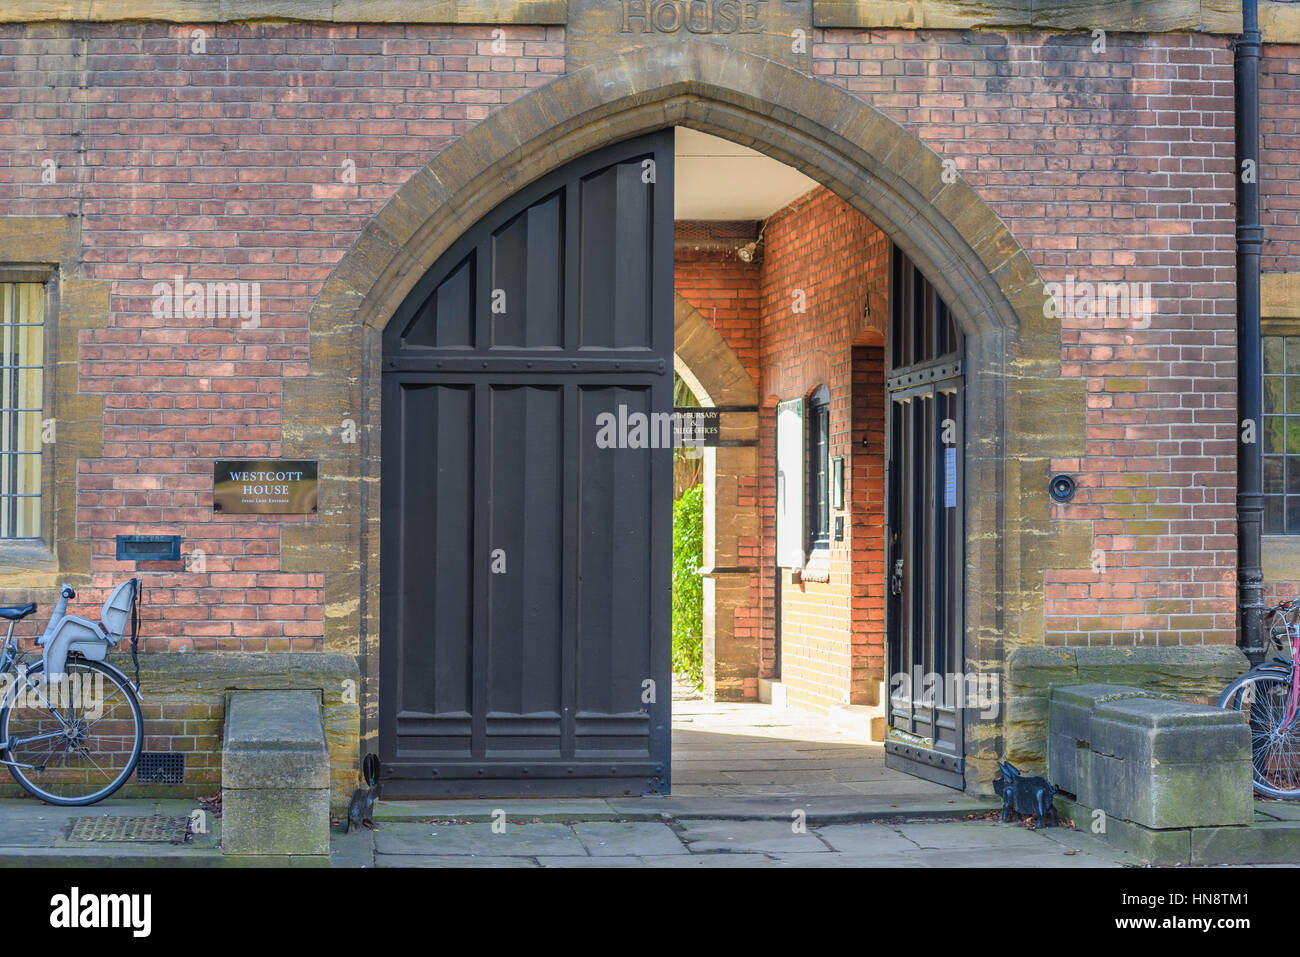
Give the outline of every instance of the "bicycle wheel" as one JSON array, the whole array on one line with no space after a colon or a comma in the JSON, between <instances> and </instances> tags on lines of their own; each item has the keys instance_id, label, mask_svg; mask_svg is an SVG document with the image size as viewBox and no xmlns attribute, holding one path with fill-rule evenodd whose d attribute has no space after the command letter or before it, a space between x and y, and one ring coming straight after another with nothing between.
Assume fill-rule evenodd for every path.
<instances>
[{"instance_id":1,"label":"bicycle wheel","mask_svg":"<svg viewBox=\"0 0 1300 957\"><path fill-rule=\"evenodd\" d=\"M70 657L65 666L65 680L48 687L42 679L44 663L40 661L27 670L27 678L40 689L38 694L20 680L7 696L0 714L0 740L9 742L5 758L24 766L9 765L10 774L30 794L52 805L81 806L92 804L114 793L129 777L137 763L143 745L143 719L137 698L125 680L100 663Z\"/></svg>"},{"instance_id":2,"label":"bicycle wheel","mask_svg":"<svg viewBox=\"0 0 1300 957\"><path fill-rule=\"evenodd\" d=\"M1280 612L1272 615L1269 622L1269 640L1273 648L1284 654L1290 654L1290 645L1289 628L1286 613Z\"/></svg>"},{"instance_id":3,"label":"bicycle wheel","mask_svg":"<svg viewBox=\"0 0 1300 957\"><path fill-rule=\"evenodd\" d=\"M1290 670L1267 667L1251 671L1230 683L1218 699L1218 706L1247 713L1251 739L1254 789L1263 795L1283 799L1300 799L1300 718L1289 728L1281 730L1291 683Z\"/></svg>"}]
</instances>

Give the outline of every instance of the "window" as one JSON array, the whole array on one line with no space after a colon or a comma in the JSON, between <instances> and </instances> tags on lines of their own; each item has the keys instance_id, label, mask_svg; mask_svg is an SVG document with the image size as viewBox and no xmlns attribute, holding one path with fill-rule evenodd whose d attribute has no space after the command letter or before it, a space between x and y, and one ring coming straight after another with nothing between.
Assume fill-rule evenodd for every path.
<instances>
[{"instance_id":1,"label":"window","mask_svg":"<svg viewBox=\"0 0 1300 957\"><path fill-rule=\"evenodd\" d=\"M1300 336L1267 336L1262 339L1264 369L1262 451L1263 458L1264 530L1265 534L1300 534Z\"/></svg>"},{"instance_id":2,"label":"window","mask_svg":"<svg viewBox=\"0 0 1300 957\"><path fill-rule=\"evenodd\" d=\"M38 539L41 535L41 427L43 411L44 321L45 290L41 283L0 283L0 346L3 350L0 368L0 539Z\"/></svg>"},{"instance_id":3,"label":"window","mask_svg":"<svg viewBox=\"0 0 1300 957\"><path fill-rule=\"evenodd\" d=\"M808 407L808 517L809 550L829 548L829 484L829 452L830 448L829 433L830 407L828 390L823 386L810 397Z\"/></svg>"}]
</instances>

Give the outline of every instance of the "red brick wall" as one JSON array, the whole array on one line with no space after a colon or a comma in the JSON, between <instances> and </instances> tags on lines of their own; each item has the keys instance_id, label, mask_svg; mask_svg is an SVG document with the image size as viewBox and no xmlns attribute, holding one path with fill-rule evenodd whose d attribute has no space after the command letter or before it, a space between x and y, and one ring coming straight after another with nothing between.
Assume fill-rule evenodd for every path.
<instances>
[{"instance_id":1,"label":"red brick wall","mask_svg":"<svg viewBox=\"0 0 1300 957\"><path fill-rule=\"evenodd\" d=\"M885 349L880 345L852 349L852 404L851 459L847 466L845 497L850 509L851 583L851 704L880 704L880 685L885 675L885 615L887 564L884 530L886 514L887 412ZM873 273L884 287L888 265L887 258L883 263L871 265Z\"/></svg>"},{"instance_id":2,"label":"red brick wall","mask_svg":"<svg viewBox=\"0 0 1300 957\"><path fill-rule=\"evenodd\" d=\"M679 250L675 256L675 290L699 310L719 332L758 385L759 379L760 266L758 262L745 263L732 256L724 256L714 253Z\"/></svg>"},{"instance_id":3,"label":"red brick wall","mask_svg":"<svg viewBox=\"0 0 1300 957\"><path fill-rule=\"evenodd\" d=\"M211 515L205 497L211 457L278 453L280 377L306 374L306 315L325 278L381 204L437 151L488 113L563 71L562 29L508 27L505 54L493 55L490 27L263 25L207 26L206 53L191 53L193 25L0 26L0 215L82 215L83 275L115 283L108 325L82 343L83 387L105 394L105 457L81 466L79 532L93 541L96 589L83 590L89 604L126 571L111 559L113 535L121 531L178 533L207 553L207 571L147 573L154 605L180 617L145 622L151 647L319 648L322 578L278 572L279 524ZM1095 55L1083 34L818 30L813 71L886 112L947 157L1004 220L1048 281L1150 281L1158 310L1148 330L1063 321L1062 373L1087 382L1087 453L1053 464L1080 477L1081 493L1059 516L1090 523L1107 568L1049 571L1045 614L1050 643L1230 642L1233 628L1234 439L1232 55L1228 38L1199 35L1109 35L1107 52ZM1270 46L1264 64L1266 270L1295 270L1297 261L1296 47ZM774 364L762 383L765 399L824 377L845 396L835 408L837 455L849 441L850 336L822 336L810 344L817 362L805 365L782 339L797 325L765 321L758 355ZM157 320L150 312L150 287L180 272L188 279L261 282L262 328L234 335L233 322ZM849 694L848 655L828 655L800 694ZM790 615L823 615L811 585L791 592ZM723 329L751 370L755 344ZM57 161L58 182L41 183L43 159ZM851 606L832 581L826 600ZM357 182L343 178L350 159Z\"/></svg>"},{"instance_id":4,"label":"red brick wall","mask_svg":"<svg viewBox=\"0 0 1300 957\"><path fill-rule=\"evenodd\" d=\"M1089 521L1106 570L1065 568L1047 573L1045 620L1048 644L1225 643L1234 640L1235 488L1233 73L1229 39L1204 35L1108 35L1106 52L1094 54L1085 34L822 30L814 47L814 73L862 96L923 139L962 174L1008 225L1047 282L1150 282L1157 309L1147 330L1112 320L1100 329L1093 320L1062 320L1062 374L1086 379L1087 448L1083 459L1061 458L1052 468L1079 476L1080 491L1071 506L1055 509L1060 519Z\"/></svg>"},{"instance_id":5,"label":"red brick wall","mask_svg":"<svg viewBox=\"0 0 1300 957\"><path fill-rule=\"evenodd\" d=\"M834 194L819 188L769 218L765 230L762 279L763 310L761 347L764 397L782 400L806 396L823 384L830 392L830 456L845 459L845 510L831 513L844 518L845 540L831 542L829 560L810 564L801 583L792 583L786 569L780 601L781 676L791 705L823 711L835 704L874 702L883 667L883 577L876 583L873 576L883 570L883 349L859 350L856 368L854 344L878 334L884 318L889 242L882 232ZM762 415L761 484L763 496L765 555L775 556L774 408ZM791 311L796 289L806 295L806 313ZM864 435L877 444L858 455ZM863 318L869 289L872 293L870 316Z\"/></svg>"},{"instance_id":6,"label":"red brick wall","mask_svg":"<svg viewBox=\"0 0 1300 957\"><path fill-rule=\"evenodd\" d=\"M492 26L131 25L0 26L0 216L82 215L83 277L114 282L108 325L85 336L81 350L81 387L104 395L104 457L80 464L77 535L92 539L95 588L81 589L77 601L97 610L108 586L134 568L113 560L116 533L181 534L184 552L202 549L205 565L146 572L146 649L319 650L323 625L323 575L280 573L280 519L212 514L212 459L280 455L282 378L308 374L307 316L326 277L388 197L439 150L492 111L563 72L562 29L506 26L504 51L492 51ZM157 319L152 312L152 286L181 273L187 281L260 282L261 327L236 331L237 319ZM56 183L42 184L42 160L57 162ZM205 52L192 52L194 29L206 32Z\"/></svg>"}]
</instances>

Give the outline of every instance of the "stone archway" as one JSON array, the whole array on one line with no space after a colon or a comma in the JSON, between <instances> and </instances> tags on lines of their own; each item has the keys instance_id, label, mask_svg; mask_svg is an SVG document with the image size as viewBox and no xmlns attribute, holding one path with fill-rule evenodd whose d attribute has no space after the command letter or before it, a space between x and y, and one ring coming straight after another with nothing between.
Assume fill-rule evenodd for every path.
<instances>
[{"instance_id":1,"label":"stone archway","mask_svg":"<svg viewBox=\"0 0 1300 957\"><path fill-rule=\"evenodd\" d=\"M1092 542L1086 531L1050 519L1043 484L1052 458L1082 455L1084 382L1060 377L1060 325L1045 315L1043 282L1009 229L965 181L944 176L943 160L914 135L853 94L764 58L693 38L676 45L624 54L557 79L491 114L416 173L371 221L328 279L310 314L310 374L284 386L282 454L322 460L318 523L286 529L282 541L284 570L319 572L321 550L337 550L352 559L326 577L325 649L358 655L363 675L363 734L374 734L379 592L380 373L382 328L413 286L460 234L519 188L601 145L674 125L689 126L760 150L827 186L873 221L927 274L962 326L968 342L965 567L968 581L966 656L968 669L1000 673L1009 643L1042 645L1044 572L1047 564L1086 567ZM1001 715L967 725L967 756L977 777L988 778L1003 741Z\"/></svg>"},{"instance_id":2,"label":"stone archway","mask_svg":"<svg viewBox=\"0 0 1300 957\"><path fill-rule=\"evenodd\" d=\"M704 405L750 409L755 412L731 412L724 417L725 439L753 442L704 450L704 669L705 693L716 700L745 700L747 681L756 687L759 670L759 651L757 635L738 633L736 612L754 607L760 571L747 556L760 534L759 506L752 489L743 491L740 479L758 474L758 390L746 368L706 317L680 294L675 295L674 354L676 369Z\"/></svg>"}]
</instances>

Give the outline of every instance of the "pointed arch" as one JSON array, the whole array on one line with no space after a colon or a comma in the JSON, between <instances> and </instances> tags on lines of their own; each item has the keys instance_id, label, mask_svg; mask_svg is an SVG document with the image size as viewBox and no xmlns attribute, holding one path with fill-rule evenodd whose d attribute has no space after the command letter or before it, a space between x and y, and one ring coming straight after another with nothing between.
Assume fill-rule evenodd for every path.
<instances>
[{"instance_id":1,"label":"pointed arch","mask_svg":"<svg viewBox=\"0 0 1300 957\"><path fill-rule=\"evenodd\" d=\"M694 38L673 46L626 53L559 78L498 110L436 156L391 197L332 272L310 312L310 374L284 385L282 454L323 461L318 523L286 528L281 539L285 571L319 572L322 549L340 550L354 559L326 577L325 648L357 654L364 674L363 728L373 733L376 697L379 567L380 332L414 285L458 237L514 192L574 159L606 144L674 125L689 126L761 151L830 188L880 227L926 274L961 325L967 341L967 423L965 465L967 594L965 651L969 669L1001 672L1009 644L1042 645L1045 568L1088 565L1091 537L1089 524L1052 521L1041 485L1053 459L1083 455L1084 380L1060 377L1060 325L1045 314L1043 281L1007 226L963 178L946 175L943 160L919 138L854 94L770 60ZM1002 746L1003 716L967 725L967 755L986 771ZM344 421L355 427L355 444L339 445Z\"/></svg>"}]
</instances>

